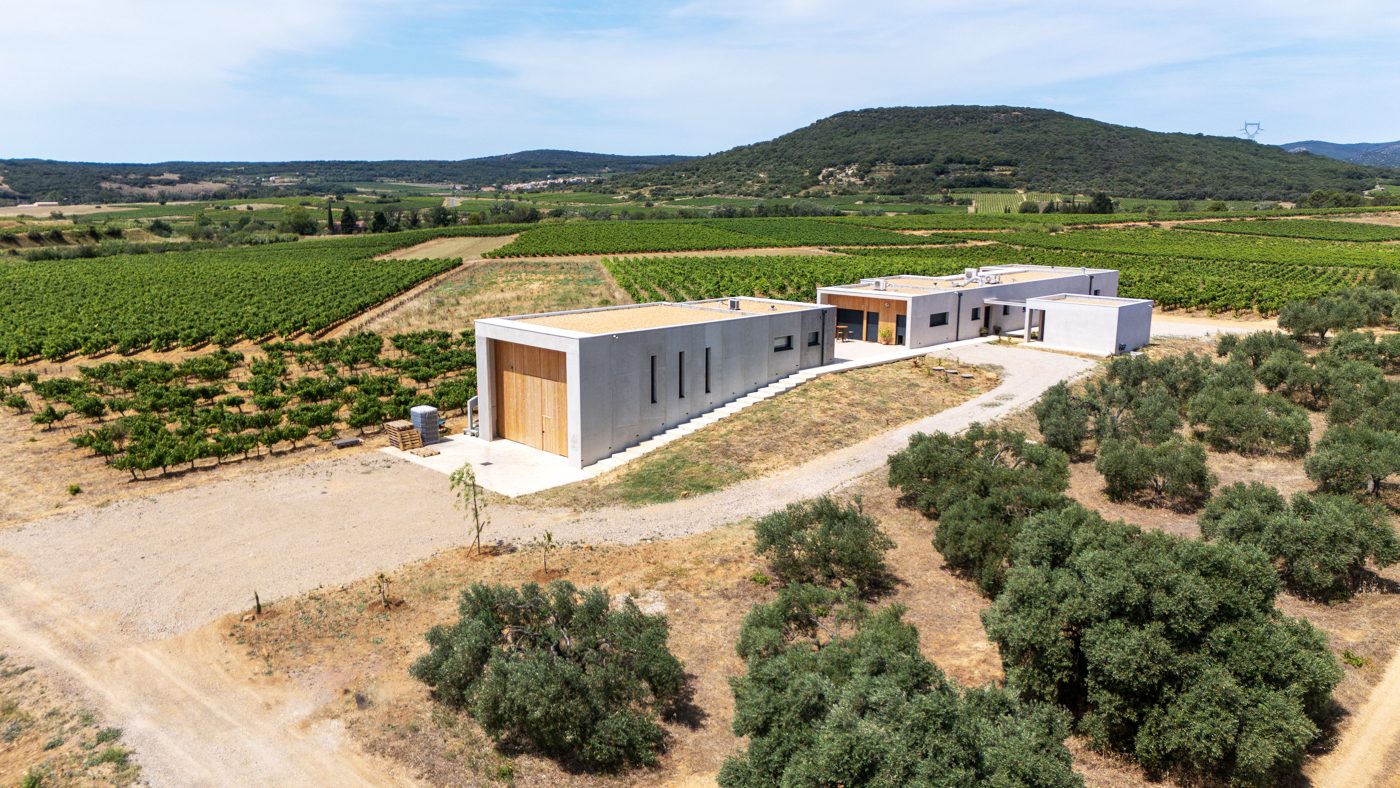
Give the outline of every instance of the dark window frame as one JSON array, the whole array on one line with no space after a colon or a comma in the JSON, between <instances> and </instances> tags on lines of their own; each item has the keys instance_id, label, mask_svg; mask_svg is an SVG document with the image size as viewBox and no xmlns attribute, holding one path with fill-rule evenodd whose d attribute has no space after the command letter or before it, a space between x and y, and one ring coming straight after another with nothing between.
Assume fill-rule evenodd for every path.
<instances>
[{"instance_id":1,"label":"dark window frame","mask_svg":"<svg viewBox=\"0 0 1400 788\"><path fill-rule=\"evenodd\" d=\"M651 396L651 404L657 404L657 357L653 354L650 358L651 372L650 376Z\"/></svg>"},{"instance_id":2,"label":"dark window frame","mask_svg":"<svg viewBox=\"0 0 1400 788\"><path fill-rule=\"evenodd\" d=\"M941 312L939 313L931 313L929 327L934 327L945 326L949 324L947 312Z\"/></svg>"},{"instance_id":3,"label":"dark window frame","mask_svg":"<svg viewBox=\"0 0 1400 788\"><path fill-rule=\"evenodd\" d=\"M678 358L678 399L685 399L685 370L684 365L685 355L684 351L679 351Z\"/></svg>"},{"instance_id":4,"label":"dark window frame","mask_svg":"<svg viewBox=\"0 0 1400 788\"><path fill-rule=\"evenodd\" d=\"M774 352L781 352L793 350L793 334L774 338ZM781 342L784 344L779 344Z\"/></svg>"},{"instance_id":5,"label":"dark window frame","mask_svg":"<svg viewBox=\"0 0 1400 788\"><path fill-rule=\"evenodd\" d=\"M980 320L982 316L981 313L981 307L973 307L971 311L971 320Z\"/></svg>"}]
</instances>

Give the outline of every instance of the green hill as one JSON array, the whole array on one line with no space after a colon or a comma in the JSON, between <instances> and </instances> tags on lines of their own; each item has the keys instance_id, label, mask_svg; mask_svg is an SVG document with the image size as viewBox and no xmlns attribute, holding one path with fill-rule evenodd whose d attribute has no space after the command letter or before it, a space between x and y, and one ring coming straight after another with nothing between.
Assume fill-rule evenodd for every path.
<instances>
[{"instance_id":1,"label":"green hill","mask_svg":"<svg viewBox=\"0 0 1400 788\"><path fill-rule=\"evenodd\" d=\"M112 164L65 162L30 159L0 160L0 198L26 202L50 200L66 203L105 203L134 199L112 188L111 183L138 188L167 188L180 183L209 183L244 196L267 194L325 193L329 184L398 181L417 183L449 183L472 187L572 177L598 178L686 161L684 156L627 156L551 150L537 150L458 161L413 160L387 161L217 162L170 162L155 164ZM266 179L274 177L279 185L271 185Z\"/></svg>"},{"instance_id":2,"label":"green hill","mask_svg":"<svg viewBox=\"0 0 1400 788\"><path fill-rule=\"evenodd\" d=\"M1290 143L1278 146L1290 152L1306 151L1311 153L1360 164L1395 167L1400 167L1400 141L1381 143L1360 143L1342 144L1313 140Z\"/></svg>"},{"instance_id":3,"label":"green hill","mask_svg":"<svg viewBox=\"0 0 1400 788\"><path fill-rule=\"evenodd\" d=\"M1155 132L1104 123L1049 110L1011 107L946 106L870 109L841 113L770 141L610 180L606 188L658 187L663 195L736 194L769 197L817 191L895 194L929 194L945 188L1020 188L1044 192L1107 192L1118 197L1158 199L1290 200L1317 189L1357 192L1394 172L1308 154L1291 154L1277 147L1236 138Z\"/></svg>"}]
</instances>

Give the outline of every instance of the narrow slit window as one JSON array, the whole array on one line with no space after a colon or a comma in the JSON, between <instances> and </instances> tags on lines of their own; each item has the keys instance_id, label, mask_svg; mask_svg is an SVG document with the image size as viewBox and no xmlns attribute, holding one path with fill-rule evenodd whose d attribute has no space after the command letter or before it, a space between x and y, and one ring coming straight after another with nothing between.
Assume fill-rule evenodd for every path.
<instances>
[{"instance_id":1,"label":"narrow slit window","mask_svg":"<svg viewBox=\"0 0 1400 788\"><path fill-rule=\"evenodd\" d=\"M656 374L657 370L657 357L654 355L650 357L651 370L650 379L650 386L651 394L650 399L652 404L657 404L657 378Z\"/></svg>"},{"instance_id":2,"label":"narrow slit window","mask_svg":"<svg viewBox=\"0 0 1400 788\"><path fill-rule=\"evenodd\" d=\"M705 393L711 393L711 349L707 347L704 352L704 377Z\"/></svg>"},{"instance_id":3,"label":"narrow slit window","mask_svg":"<svg viewBox=\"0 0 1400 788\"><path fill-rule=\"evenodd\" d=\"M685 359L685 354L682 350L678 355L678 390L679 398L685 398L685 369L684 365Z\"/></svg>"}]
</instances>

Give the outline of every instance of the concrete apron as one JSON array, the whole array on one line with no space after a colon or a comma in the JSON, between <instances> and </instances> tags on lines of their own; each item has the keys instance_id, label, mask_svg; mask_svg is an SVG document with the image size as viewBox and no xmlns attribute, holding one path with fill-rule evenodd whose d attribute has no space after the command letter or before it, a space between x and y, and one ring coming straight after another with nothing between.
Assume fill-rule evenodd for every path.
<instances>
[{"instance_id":1,"label":"concrete apron","mask_svg":"<svg viewBox=\"0 0 1400 788\"><path fill-rule=\"evenodd\" d=\"M508 440L489 441L458 434L443 436L439 442L414 451L437 452L434 456L425 457L388 447L380 449L382 453L449 475L466 463L471 463L479 484L486 489L511 498L593 478L599 474L592 466L581 469L569 468L567 458L531 448ZM812 377L902 361L965 346L991 342L995 337L978 338L918 349L898 348L854 341L839 342L832 364L803 370L802 374Z\"/></svg>"}]
</instances>

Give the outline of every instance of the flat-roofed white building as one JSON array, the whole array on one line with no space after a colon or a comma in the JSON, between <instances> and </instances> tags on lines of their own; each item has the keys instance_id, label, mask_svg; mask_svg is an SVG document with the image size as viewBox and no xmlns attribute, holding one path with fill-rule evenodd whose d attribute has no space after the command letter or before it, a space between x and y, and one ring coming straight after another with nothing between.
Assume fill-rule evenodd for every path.
<instances>
[{"instance_id":1,"label":"flat-roofed white building","mask_svg":"<svg viewBox=\"0 0 1400 788\"><path fill-rule=\"evenodd\" d=\"M837 307L838 338L901 345L911 348L929 347L991 334L1033 337L1050 347L1106 355L1117 351L1120 344L1130 351L1147 343L1150 336L1151 302L1116 298L1119 278L1117 270L1023 265L1001 265L967 269L961 274L938 277L909 275L863 280L855 284L817 288L818 303ZM1104 311L1108 301L1082 302L1064 301L1046 306L1031 306L1031 300L1067 296L1113 300L1115 308ZM1067 330L1081 318L1094 329ZM1109 317L1124 323L1110 328L1102 324ZM1063 343L1045 340L1047 330Z\"/></svg>"},{"instance_id":2,"label":"flat-roofed white building","mask_svg":"<svg viewBox=\"0 0 1400 788\"><path fill-rule=\"evenodd\" d=\"M683 303L658 303L476 320L479 436L485 440L505 439L568 458L571 467L582 468L799 371L831 363L835 348L836 307L758 298L736 298Z\"/></svg>"},{"instance_id":3,"label":"flat-roofed white building","mask_svg":"<svg viewBox=\"0 0 1400 788\"><path fill-rule=\"evenodd\" d=\"M1027 299L1024 329L1029 334L1032 324L1039 325L1037 340L1050 349L1060 349L1106 356L1138 349L1150 342L1153 301L1104 296L1059 294Z\"/></svg>"}]
</instances>

